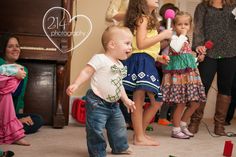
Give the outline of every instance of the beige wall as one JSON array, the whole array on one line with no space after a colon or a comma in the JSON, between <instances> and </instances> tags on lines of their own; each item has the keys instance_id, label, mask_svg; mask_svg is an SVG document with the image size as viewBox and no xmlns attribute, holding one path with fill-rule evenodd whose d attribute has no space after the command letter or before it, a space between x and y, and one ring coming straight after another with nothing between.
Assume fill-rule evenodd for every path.
<instances>
[{"instance_id":1,"label":"beige wall","mask_svg":"<svg viewBox=\"0 0 236 157\"><path fill-rule=\"evenodd\" d=\"M174 3L175 5L176 1L177 0L162 0L162 3Z\"/></svg>"},{"instance_id":2,"label":"beige wall","mask_svg":"<svg viewBox=\"0 0 236 157\"><path fill-rule=\"evenodd\" d=\"M101 35L106 26L104 16L105 18L105 12L108 5L108 0L98 0L100 1L92 0L77 0L77 13L76 13L74 9L74 16L76 14L81 14L85 15L90 18L91 22L92 22L93 28L91 33L87 40L84 42L77 48L72 52L71 73L71 82L73 82L78 74L81 70L86 64L93 54L103 51L100 40L101 36ZM89 88L89 84L88 82L82 86L74 95L75 96L83 96L88 88ZM78 21L76 25L80 25L81 24L79 20ZM75 39L74 43L78 43L79 42ZM73 8L76 9L76 6ZM76 3L75 1L74 4Z\"/></svg>"},{"instance_id":3,"label":"beige wall","mask_svg":"<svg viewBox=\"0 0 236 157\"><path fill-rule=\"evenodd\" d=\"M105 12L108 6L109 2L109 0L97 0L99 1L91 0L77 0L77 12L76 14L74 9L74 15L77 14L83 14L89 17L90 18L93 25L92 33L91 34L86 41L73 51L71 69L71 82L73 82L78 74L88 61L91 57L93 54L104 51L103 50L100 41L101 35L103 31L106 27L105 16ZM216 84L214 80L213 86L214 87L210 89L210 91L208 95L208 100L206 109L204 114L205 118L212 118L214 114L216 97ZM73 96L83 96L88 88L89 88L89 82L88 82L82 86ZM179 0L177 5L184 6L187 4L180 4L180 2L182 3L186 3L186 1ZM170 0L167 2L173 2L176 0ZM79 42L75 39L74 43L78 43ZM189 0L190 3L193 2L194 0ZM76 25L80 25L79 21ZM195 2L198 1L200 0L195 0ZM73 7L76 9L76 6Z\"/></svg>"}]
</instances>

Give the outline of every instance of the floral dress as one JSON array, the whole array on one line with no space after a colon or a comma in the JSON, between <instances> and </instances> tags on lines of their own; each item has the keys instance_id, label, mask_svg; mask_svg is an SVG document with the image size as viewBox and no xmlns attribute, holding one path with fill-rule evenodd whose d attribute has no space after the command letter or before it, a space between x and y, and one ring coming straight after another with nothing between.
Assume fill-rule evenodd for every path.
<instances>
[{"instance_id":1,"label":"floral dress","mask_svg":"<svg viewBox=\"0 0 236 157\"><path fill-rule=\"evenodd\" d=\"M206 100L205 90L201 80L199 72L196 65L194 56L192 55L192 51L190 45L188 41L185 41L182 47L179 52L177 52L172 48L170 46L169 58L170 56L170 61L168 65L163 65L163 74L164 72L162 83L163 101L167 103L186 103L194 101L199 102L205 102Z\"/></svg>"}]
</instances>

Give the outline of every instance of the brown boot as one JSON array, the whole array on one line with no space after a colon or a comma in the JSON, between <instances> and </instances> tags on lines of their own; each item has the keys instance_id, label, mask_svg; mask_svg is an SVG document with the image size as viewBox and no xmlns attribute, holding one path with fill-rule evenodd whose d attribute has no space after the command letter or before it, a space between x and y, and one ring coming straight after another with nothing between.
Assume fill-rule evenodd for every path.
<instances>
[{"instance_id":1,"label":"brown boot","mask_svg":"<svg viewBox=\"0 0 236 157\"><path fill-rule=\"evenodd\" d=\"M199 126L200 122L203 117L205 105L207 103L201 103L199 107L193 114L191 117L189 127L188 125L188 130L192 133L194 134L198 132L199 128Z\"/></svg>"},{"instance_id":2,"label":"brown boot","mask_svg":"<svg viewBox=\"0 0 236 157\"><path fill-rule=\"evenodd\" d=\"M214 115L215 127L214 132L216 135L225 136L226 134L224 130L225 130L224 125L225 120L229 105L231 101L231 96L224 95L218 94L217 97L216 106L215 117Z\"/></svg>"}]
</instances>

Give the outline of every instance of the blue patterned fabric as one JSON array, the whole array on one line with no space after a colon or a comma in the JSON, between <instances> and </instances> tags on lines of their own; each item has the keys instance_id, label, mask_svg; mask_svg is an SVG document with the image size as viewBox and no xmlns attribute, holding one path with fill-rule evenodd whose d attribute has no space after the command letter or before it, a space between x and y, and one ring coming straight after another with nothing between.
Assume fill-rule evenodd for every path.
<instances>
[{"instance_id":1,"label":"blue patterned fabric","mask_svg":"<svg viewBox=\"0 0 236 157\"><path fill-rule=\"evenodd\" d=\"M17 74L18 70L17 66L14 64L3 64L5 65L1 65L0 68L0 74L2 75L11 76L15 76Z\"/></svg>"},{"instance_id":2,"label":"blue patterned fabric","mask_svg":"<svg viewBox=\"0 0 236 157\"><path fill-rule=\"evenodd\" d=\"M127 75L123 80L123 84L126 91L130 91L132 92L136 90L140 89L154 93L157 101L162 101L162 94L160 88L160 81L158 72L155 65L155 61L152 57L145 53L134 53L136 54L132 54L132 56L122 63L127 67Z\"/></svg>"}]
</instances>

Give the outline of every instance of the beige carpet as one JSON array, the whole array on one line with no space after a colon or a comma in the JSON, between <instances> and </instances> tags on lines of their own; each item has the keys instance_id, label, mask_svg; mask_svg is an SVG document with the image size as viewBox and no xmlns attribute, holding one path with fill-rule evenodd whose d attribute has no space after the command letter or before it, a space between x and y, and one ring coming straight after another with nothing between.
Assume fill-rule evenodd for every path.
<instances>
[{"instance_id":1,"label":"beige carpet","mask_svg":"<svg viewBox=\"0 0 236 157\"><path fill-rule=\"evenodd\" d=\"M194 136L196 137L186 140L175 139L170 137L170 127L161 126L153 123L154 130L147 133L153 137L160 142L161 145L157 147L147 147L136 146L132 144L132 131L128 131L129 139L131 148L134 150L134 154L128 157L169 157L170 154L176 157L222 157L224 145L225 140L230 140L236 145L236 137L211 137L208 132L205 126L201 123L200 132ZM64 127L64 129L54 129L49 126L44 126L38 133L26 136L26 140L30 142L32 146L5 145L0 146L4 150L12 150L16 153L14 157L88 157L85 134L85 128L80 126L76 124L71 124L68 126ZM226 131L232 131L236 132L236 119L234 119L232 125L226 127ZM211 131L213 130L213 121L208 120L207 123ZM109 145L107 149L108 157L114 157L118 155L109 154L110 150ZM236 147L235 145L232 157L236 157ZM127 155L121 155L124 157Z\"/></svg>"}]
</instances>

